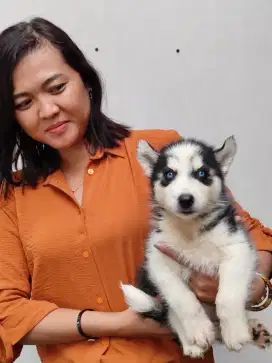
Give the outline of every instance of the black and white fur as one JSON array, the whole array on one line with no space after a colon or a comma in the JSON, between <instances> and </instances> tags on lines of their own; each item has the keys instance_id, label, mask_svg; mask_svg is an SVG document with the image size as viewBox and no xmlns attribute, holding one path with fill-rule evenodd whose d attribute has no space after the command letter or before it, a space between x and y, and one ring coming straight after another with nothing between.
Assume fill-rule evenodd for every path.
<instances>
[{"instance_id":1,"label":"black and white fur","mask_svg":"<svg viewBox=\"0 0 272 363\"><path fill-rule=\"evenodd\" d=\"M230 350L239 351L244 344L256 340L256 329L264 331L266 343L264 347L269 346L272 341L271 336L257 321L248 319L246 305L250 298L251 286L256 268L256 252L242 223L235 219L235 210L226 189L225 178L236 152L236 143L233 136L226 140L221 148L216 149L196 139L182 139L167 146L159 152L155 150L145 141L141 140L138 146L138 159L146 174L150 178L152 189L152 201L153 213L151 223L151 231L146 243L146 254L136 287L120 283L128 306L145 317L150 317L168 324L177 336L186 356L201 357L220 333L220 338ZM211 275L219 274L219 288L214 307L201 303L189 287L188 282L192 269L204 272ZM170 246L179 253L186 264L180 264L159 251L154 245L162 242ZM161 301L154 297L160 295Z\"/></svg>"}]
</instances>

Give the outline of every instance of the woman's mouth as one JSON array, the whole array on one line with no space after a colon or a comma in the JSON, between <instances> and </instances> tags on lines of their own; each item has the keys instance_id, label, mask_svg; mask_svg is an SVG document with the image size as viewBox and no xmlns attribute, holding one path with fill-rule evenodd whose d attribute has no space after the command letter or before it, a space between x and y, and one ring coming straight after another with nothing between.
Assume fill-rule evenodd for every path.
<instances>
[{"instance_id":1,"label":"woman's mouth","mask_svg":"<svg viewBox=\"0 0 272 363\"><path fill-rule=\"evenodd\" d=\"M65 131L66 129L66 128L68 121L61 121L63 122L58 122L49 126L46 130L46 132L54 133L55 134L59 134Z\"/></svg>"}]
</instances>

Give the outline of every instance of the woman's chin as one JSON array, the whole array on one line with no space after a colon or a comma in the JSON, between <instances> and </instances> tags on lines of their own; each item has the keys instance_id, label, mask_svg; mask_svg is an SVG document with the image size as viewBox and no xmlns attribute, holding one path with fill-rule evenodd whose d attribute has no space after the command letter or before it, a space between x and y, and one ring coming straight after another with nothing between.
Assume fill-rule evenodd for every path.
<instances>
[{"instance_id":1,"label":"woman's chin","mask_svg":"<svg viewBox=\"0 0 272 363\"><path fill-rule=\"evenodd\" d=\"M49 137L46 143L47 144L53 148L60 151L62 150L66 150L73 147L81 142L82 142L83 138L79 133L80 132L68 132L58 137Z\"/></svg>"},{"instance_id":2,"label":"woman's chin","mask_svg":"<svg viewBox=\"0 0 272 363\"><path fill-rule=\"evenodd\" d=\"M47 143L49 146L59 151L66 150L73 147L79 143L78 137L74 137L72 138L61 138L58 140L52 140Z\"/></svg>"}]
</instances>

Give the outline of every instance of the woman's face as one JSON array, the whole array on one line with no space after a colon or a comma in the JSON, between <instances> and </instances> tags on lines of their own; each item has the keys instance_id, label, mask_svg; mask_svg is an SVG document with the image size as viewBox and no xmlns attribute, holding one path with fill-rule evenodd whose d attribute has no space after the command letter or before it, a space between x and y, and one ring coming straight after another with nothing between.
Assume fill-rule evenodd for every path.
<instances>
[{"instance_id":1,"label":"woman's face","mask_svg":"<svg viewBox=\"0 0 272 363\"><path fill-rule=\"evenodd\" d=\"M49 145L58 150L67 149L83 141L90 113L90 99L89 94L79 74L65 62L60 52L51 45L46 45L35 50L27 55L19 62L14 71L13 75L14 95L15 113L17 121L26 133L31 137L37 141Z\"/></svg>"}]
</instances>

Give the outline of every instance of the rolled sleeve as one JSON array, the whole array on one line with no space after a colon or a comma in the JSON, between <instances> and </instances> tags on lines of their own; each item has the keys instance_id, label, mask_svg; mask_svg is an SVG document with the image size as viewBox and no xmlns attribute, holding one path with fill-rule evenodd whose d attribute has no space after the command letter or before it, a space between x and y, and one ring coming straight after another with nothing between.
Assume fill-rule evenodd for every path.
<instances>
[{"instance_id":1,"label":"rolled sleeve","mask_svg":"<svg viewBox=\"0 0 272 363\"><path fill-rule=\"evenodd\" d=\"M245 210L242 207L237 201L233 200L234 205L236 209L237 213L243 220L253 242L254 243L257 250L262 250L272 252L272 230L269 228L265 226L257 219L253 217ZM231 197L232 195L230 191Z\"/></svg>"},{"instance_id":2,"label":"rolled sleeve","mask_svg":"<svg viewBox=\"0 0 272 363\"><path fill-rule=\"evenodd\" d=\"M15 361L20 355L22 348L23 347L18 344L13 347L11 343L8 338L3 326L0 325L0 362L3 363L11 363Z\"/></svg>"},{"instance_id":3,"label":"rolled sleeve","mask_svg":"<svg viewBox=\"0 0 272 363\"><path fill-rule=\"evenodd\" d=\"M13 361L20 352L21 347L17 343L29 332L49 313L58 308L56 304L46 301L41 301L31 300L31 288L30 277L26 259L19 235L17 223L16 207L13 195L11 195L8 200L1 200L0 211L0 280L0 320L1 354L6 355L6 362Z\"/></svg>"}]
</instances>

